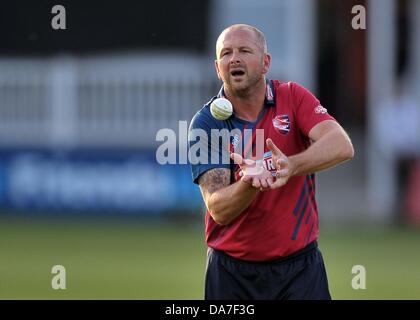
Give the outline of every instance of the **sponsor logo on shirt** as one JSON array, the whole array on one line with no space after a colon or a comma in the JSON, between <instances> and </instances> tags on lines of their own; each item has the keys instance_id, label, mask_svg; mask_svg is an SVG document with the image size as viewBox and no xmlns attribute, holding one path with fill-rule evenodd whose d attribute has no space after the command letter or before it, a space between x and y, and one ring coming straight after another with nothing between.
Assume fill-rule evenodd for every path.
<instances>
[{"instance_id":1,"label":"sponsor logo on shirt","mask_svg":"<svg viewBox=\"0 0 420 320\"><path fill-rule=\"evenodd\" d=\"M235 134L234 136L230 138L230 144L228 146L230 152L235 152L236 148L237 148L239 143L240 143L240 138L238 134Z\"/></svg>"},{"instance_id":2,"label":"sponsor logo on shirt","mask_svg":"<svg viewBox=\"0 0 420 320\"><path fill-rule=\"evenodd\" d=\"M263 166L266 170L270 171L273 176L276 176L276 169L273 163L272 158L272 151L268 151L264 153L263 161L262 159Z\"/></svg>"},{"instance_id":3,"label":"sponsor logo on shirt","mask_svg":"<svg viewBox=\"0 0 420 320\"><path fill-rule=\"evenodd\" d=\"M287 114L282 114L284 115L278 115L272 120L274 128L279 132L283 134L287 134L290 130L291 125L289 117Z\"/></svg>"},{"instance_id":4,"label":"sponsor logo on shirt","mask_svg":"<svg viewBox=\"0 0 420 320\"><path fill-rule=\"evenodd\" d=\"M323 105L318 105L314 110L316 114L325 114L327 113L327 109L322 106Z\"/></svg>"}]
</instances>

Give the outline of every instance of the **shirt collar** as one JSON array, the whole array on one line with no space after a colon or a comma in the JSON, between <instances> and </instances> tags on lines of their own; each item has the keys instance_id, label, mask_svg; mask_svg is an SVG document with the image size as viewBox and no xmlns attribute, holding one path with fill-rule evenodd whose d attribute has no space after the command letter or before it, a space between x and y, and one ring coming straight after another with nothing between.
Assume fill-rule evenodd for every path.
<instances>
[{"instance_id":1,"label":"shirt collar","mask_svg":"<svg viewBox=\"0 0 420 320\"><path fill-rule=\"evenodd\" d=\"M267 79L266 82L266 90L264 104L267 106L275 106L275 92L273 83L271 80ZM218 98L223 97L225 97L224 88L223 84L217 95Z\"/></svg>"}]
</instances>

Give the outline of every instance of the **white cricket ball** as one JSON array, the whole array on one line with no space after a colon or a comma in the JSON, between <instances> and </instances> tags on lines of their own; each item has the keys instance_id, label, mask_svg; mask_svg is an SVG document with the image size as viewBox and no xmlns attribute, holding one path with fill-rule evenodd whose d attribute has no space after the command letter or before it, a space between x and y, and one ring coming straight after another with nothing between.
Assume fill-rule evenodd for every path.
<instances>
[{"instance_id":1,"label":"white cricket ball","mask_svg":"<svg viewBox=\"0 0 420 320\"><path fill-rule=\"evenodd\" d=\"M230 101L225 98L217 98L211 103L210 108L211 113L213 117L219 120L225 120L229 118L232 115L233 111L233 107Z\"/></svg>"}]
</instances>

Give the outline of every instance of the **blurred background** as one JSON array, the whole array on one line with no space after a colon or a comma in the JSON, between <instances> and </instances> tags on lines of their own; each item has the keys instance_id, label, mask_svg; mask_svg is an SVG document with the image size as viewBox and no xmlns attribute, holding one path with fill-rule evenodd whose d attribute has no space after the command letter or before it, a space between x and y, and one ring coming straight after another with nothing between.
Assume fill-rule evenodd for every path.
<instances>
[{"instance_id":1,"label":"blurred background","mask_svg":"<svg viewBox=\"0 0 420 320\"><path fill-rule=\"evenodd\" d=\"M318 174L317 193L321 232L319 241L326 263L332 296L336 299L420 299L420 19L420 0L249 0L119 1L18 1L1 3L0 12L0 299L203 299L205 256L203 203L198 187L192 183L188 165L160 165L156 162L157 132L163 128L172 128L180 139L178 121L190 121L195 112L216 93L221 85L214 71L214 46L219 32L232 23L252 23L265 33L273 60L269 77L301 83L317 95L321 102L349 133L355 148L355 157L351 162ZM51 286L53 265L63 265L66 270L66 290L54 290ZM360 264L366 268L366 289L352 289L352 267ZM65 7L65 29L53 30L51 22L56 14L51 11L56 3ZM352 12L353 6L366 8L366 29L355 29L351 22L360 11Z\"/></svg>"}]
</instances>

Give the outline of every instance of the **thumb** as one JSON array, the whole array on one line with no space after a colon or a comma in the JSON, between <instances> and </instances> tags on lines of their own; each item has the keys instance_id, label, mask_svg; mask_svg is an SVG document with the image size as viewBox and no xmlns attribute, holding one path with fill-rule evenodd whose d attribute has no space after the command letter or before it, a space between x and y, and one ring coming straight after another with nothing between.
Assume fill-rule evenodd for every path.
<instances>
[{"instance_id":1,"label":"thumb","mask_svg":"<svg viewBox=\"0 0 420 320\"><path fill-rule=\"evenodd\" d=\"M269 137L266 141L266 144L269 150L271 150L273 154L278 155L283 155L283 153L281 151L274 143Z\"/></svg>"},{"instance_id":2,"label":"thumb","mask_svg":"<svg viewBox=\"0 0 420 320\"><path fill-rule=\"evenodd\" d=\"M240 165L244 164L244 160L243 158L240 154L236 153L232 153L231 152L230 157L234 162L236 164Z\"/></svg>"},{"instance_id":3,"label":"thumb","mask_svg":"<svg viewBox=\"0 0 420 320\"><path fill-rule=\"evenodd\" d=\"M236 153L232 153L231 152L230 157L234 162L234 163L239 165L241 167L247 165L251 165L255 164L255 161L250 159L244 159L240 154Z\"/></svg>"}]
</instances>

